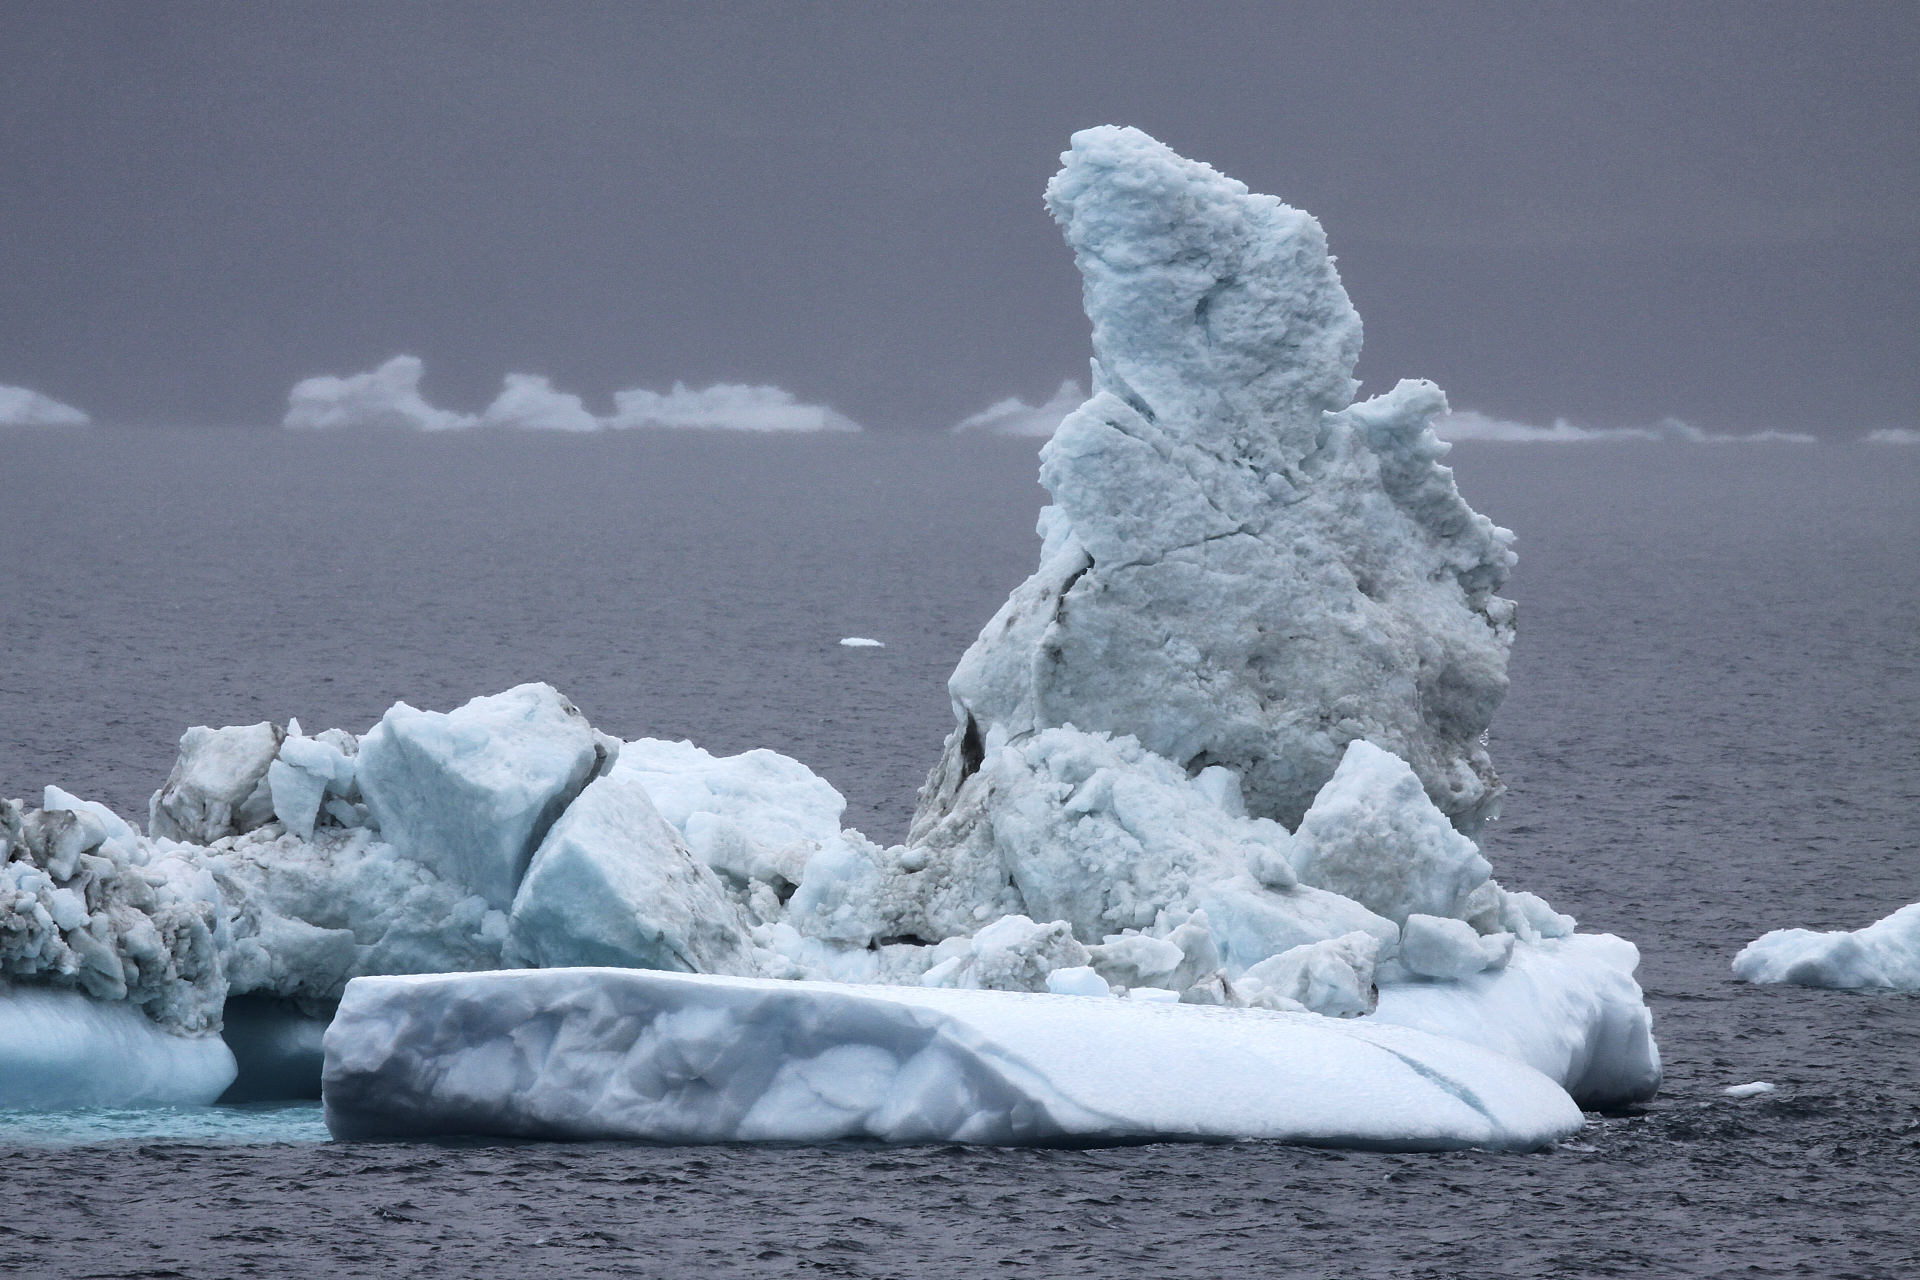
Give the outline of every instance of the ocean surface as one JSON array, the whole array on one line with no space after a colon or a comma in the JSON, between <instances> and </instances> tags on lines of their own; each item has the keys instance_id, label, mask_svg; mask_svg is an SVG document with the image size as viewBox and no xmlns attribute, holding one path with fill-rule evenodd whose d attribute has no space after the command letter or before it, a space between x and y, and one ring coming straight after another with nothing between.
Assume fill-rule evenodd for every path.
<instances>
[{"instance_id":1,"label":"ocean surface","mask_svg":"<svg viewBox=\"0 0 1920 1280\"><path fill-rule=\"evenodd\" d=\"M1743 986L1727 968L1738 947L1772 927L1859 928L1920 895L1920 448L1625 444L1460 446L1450 459L1469 502L1518 534L1520 635L1491 749L1511 792L1482 844L1500 879L1637 945L1668 1075L1660 1097L1536 1155L1336 1153L1254 1143L1084 1151L324 1142L312 1107L0 1117L0 1274L63 1277L687 1275L985 1276L1909 1276L1920 1273L1920 996ZM766 745L804 760L848 796L848 823L895 841L951 720L943 681L967 643L1036 560L1034 442L893 434L776 440L653 434L429 437L96 431L0 435L0 793L32 799L50 782L142 818L184 727L276 720L365 731L396 698L439 710L525 680L548 680L617 735L685 737L719 753ZM1778 1091L1735 1101L1722 1088L1759 1079Z\"/></svg>"}]
</instances>

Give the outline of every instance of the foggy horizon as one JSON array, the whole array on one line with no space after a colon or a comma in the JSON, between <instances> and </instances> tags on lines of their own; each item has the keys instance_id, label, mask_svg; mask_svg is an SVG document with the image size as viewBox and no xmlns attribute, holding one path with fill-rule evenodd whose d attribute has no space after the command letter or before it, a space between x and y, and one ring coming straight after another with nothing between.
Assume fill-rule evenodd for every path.
<instances>
[{"instance_id":1,"label":"foggy horizon","mask_svg":"<svg viewBox=\"0 0 1920 1280\"><path fill-rule=\"evenodd\" d=\"M959 5L910 12L877 5L334 5L266 10L231 4L22 4L0 13L8 254L0 380L72 404L105 425L277 425L297 380L370 371L400 353L421 358L432 404L477 414L511 373L541 374L603 413L618 389L772 384L873 429L946 429L1010 395L1040 405L1066 377L1085 381L1089 341L1072 257L1040 200L1071 133L1101 123L1128 124L1322 220L1366 329L1363 397L1411 376L1434 379L1457 408L1524 423L1647 428L1671 416L1716 432L1803 431L1838 440L1916 424L1916 52L1920 13L1905 5L1697 5L1598 12L1576 5L1365 6Z\"/></svg>"}]
</instances>

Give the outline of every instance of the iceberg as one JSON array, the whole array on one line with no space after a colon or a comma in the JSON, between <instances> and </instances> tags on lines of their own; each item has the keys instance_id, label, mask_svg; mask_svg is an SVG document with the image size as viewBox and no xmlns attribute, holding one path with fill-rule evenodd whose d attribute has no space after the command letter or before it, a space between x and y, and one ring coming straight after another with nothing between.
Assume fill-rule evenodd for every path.
<instances>
[{"instance_id":1,"label":"iceberg","mask_svg":"<svg viewBox=\"0 0 1920 1280\"><path fill-rule=\"evenodd\" d=\"M1461 500L1430 425L1447 401L1432 383L1405 380L1381 397L1353 404L1361 329L1314 218L1175 153L1138 130L1107 126L1077 133L1046 198L1075 252L1093 331L1092 398L1064 420L1042 452L1041 478L1055 501L1043 514L1041 566L980 633L949 681L957 723L913 822L916 836L949 816L986 751L1053 727L1123 734L1190 774L1218 765L1239 775L1248 813L1295 827L1351 741L1365 739L1408 762L1437 806L1468 835L1496 809L1502 789L1481 740L1505 692L1515 608L1496 594L1515 560L1511 537Z\"/></svg>"},{"instance_id":2,"label":"iceberg","mask_svg":"<svg viewBox=\"0 0 1920 1280\"><path fill-rule=\"evenodd\" d=\"M1531 1068L1470 1045L1406 1029L1294 1014L1047 994L846 985L579 967L536 972L356 979L326 1035L325 1114L336 1139L480 1134L536 1138L620 1138L677 1143L852 1140L1047 1145L1255 1138L1378 1150L1535 1149L1581 1128L1585 1117L1560 1088Z\"/></svg>"},{"instance_id":3,"label":"iceberg","mask_svg":"<svg viewBox=\"0 0 1920 1280\"><path fill-rule=\"evenodd\" d=\"M1047 196L1082 270L1094 339L1092 397L1066 414L1043 451L1040 563L964 653L948 684L955 720L900 845L843 826L845 798L802 763L764 749L720 758L689 742L609 737L551 685L527 684L440 713L397 703L365 734L274 724L189 729L142 832L102 807L49 787L41 811L0 810L0 1016L47 1029L37 1063L115 1035L99 1089L144 1098L144 1067L192 1053L238 1076L178 1071L183 1088L254 1099L325 1091L340 1134L468 1131L709 1141L761 1138L1067 1142L1260 1136L1364 1146L1537 1145L1577 1124L1577 1106L1618 1106L1653 1094L1661 1068L1632 947L1497 881L1476 837L1502 794L1482 737L1504 694L1515 609L1497 594L1513 562L1512 535L1465 506L1431 426L1447 401L1424 381L1354 404L1360 329L1315 220L1125 128L1078 133ZM400 364L310 391L311 403L414 414L419 368ZM578 402L531 377L509 383L520 417L582 427ZM672 405L626 398L621 411L664 418Z\"/></svg>"},{"instance_id":4,"label":"iceberg","mask_svg":"<svg viewBox=\"0 0 1920 1280\"><path fill-rule=\"evenodd\" d=\"M1799 928L1774 930L1747 944L1732 960L1735 976L1749 983L1797 985L1832 988L1883 988L1920 991L1920 903L1905 906L1861 930L1820 932Z\"/></svg>"}]
</instances>

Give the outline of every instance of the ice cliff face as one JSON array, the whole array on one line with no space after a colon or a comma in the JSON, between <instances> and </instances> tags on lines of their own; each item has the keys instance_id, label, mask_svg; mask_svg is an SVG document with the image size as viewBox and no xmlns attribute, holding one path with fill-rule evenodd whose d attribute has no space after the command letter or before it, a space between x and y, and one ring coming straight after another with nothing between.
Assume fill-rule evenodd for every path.
<instances>
[{"instance_id":1,"label":"ice cliff face","mask_svg":"<svg viewBox=\"0 0 1920 1280\"><path fill-rule=\"evenodd\" d=\"M1446 407L1438 387L1413 381L1358 406L1351 403L1361 331L1314 218L1175 153L1137 130L1105 127L1078 133L1046 195L1080 266L1095 352L1092 398L1066 419L1042 453L1041 477L1057 503L1042 514L1042 564L983 630L949 681L958 723L923 791L912 834L919 841L953 813L990 753L1059 725L1128 736L1193 775L1218 764L1238 774L1248 814L1295 826L1352 741L1364 738L1408 761L1437 807L1469 834L1496 808L1501 788L1481 740L1504 693L1514 606L1495 595L1514 561L1510 537L1461 500L1428 423Z\"/></svg>"}]
</instances>

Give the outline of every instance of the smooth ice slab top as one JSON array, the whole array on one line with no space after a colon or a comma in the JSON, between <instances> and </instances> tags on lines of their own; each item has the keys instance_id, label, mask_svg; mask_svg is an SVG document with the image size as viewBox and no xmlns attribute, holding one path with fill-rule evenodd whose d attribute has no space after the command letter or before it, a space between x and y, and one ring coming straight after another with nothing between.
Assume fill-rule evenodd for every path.
<instances>
[{"instance_id":1,"label":"smooth ice slab top","mask_svg":"<svg viewBox=\"0 0 1920 1280\"><path fill-rule=\"evenodd\" d=\"M337 1138L474 1134L571 1139L636 1139L675 1143L866 1140L1031 1145L1254 1138L1372 1149L1535 1148L1580 1129L1584 1118L1564 1090L1533 1069L1476 1047L1408 1029L1277 1012L1023 993L854 986L597 968L355 979L326 1037L326 1123Z\"/></svg>"}]
</instances>

